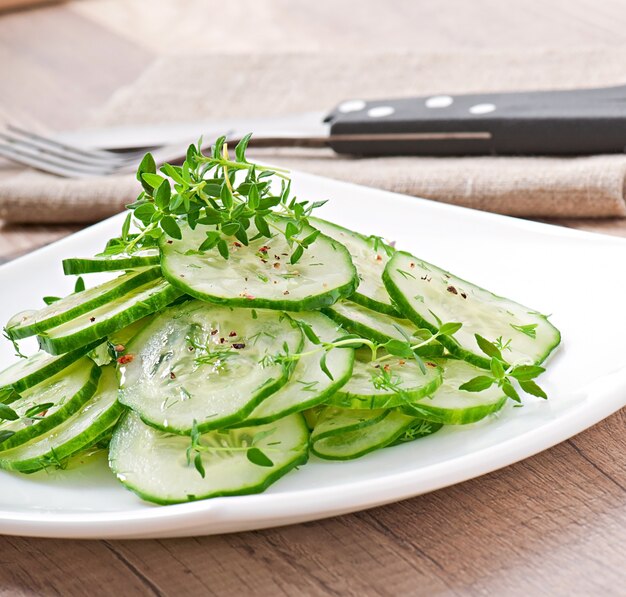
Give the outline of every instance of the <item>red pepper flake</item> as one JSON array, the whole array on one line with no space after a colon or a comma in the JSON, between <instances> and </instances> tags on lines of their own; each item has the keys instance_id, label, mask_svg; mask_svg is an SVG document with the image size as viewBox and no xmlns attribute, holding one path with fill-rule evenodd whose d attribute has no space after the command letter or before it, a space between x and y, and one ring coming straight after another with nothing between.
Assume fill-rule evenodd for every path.
<instances>
[{"instance_id":1,"label":"red pepper flake","mask_svg":"<svg viewBox=\"0 0 626 597\"><path fill-rule=\"evenodd\" d=\"M453 286L451 285L447 287L447 291L455 295L459 294L458 293L457 289Z\"/></svg>"},{"instance_id":2,"label":"red pepper flake","mask_svg":"<svg viewBox=\"0 0 626 597\"><path fill-rule=\"evenodd\" d=\"M234 337L238 335L236 331L232 331L229 333L229 337Z\"/></svg>"},{"instance_id":3,"label":"red pepper flake","mask_svg":"<svg viewBox=\"0 0 626 597\"><path fill-rule=\"evenodd\" d=\"M218 333L218 329L214 329L212 330L211 330L210 334L212 335L216 335Z\"/></svg>"},{"instance_id":4,"label":"red pepper flake","mask_svg":"<svg viewBox=\"0 0 626 597\"><path fill-rule=\"evenodd\" d=\"M275 269L279 269L280 267L280 263L276 262L273 265L273 266Z\"/></svg>"},{"instance_id":5,"label":"red pepper flake","mask_svg":"<svg viewBox=\"0 0 626 597\"><path fill-rule=\"evenodd\" d=\"M235 241L234 243L233 241L233 246L239 248L242 246L240 242Z\"/></svg>"},{"instance_id":6,"label":"red pepper flake","mask_svg":"<svg viewBox=\"0 0 626 597\"><path fill-rule=\"evenodd\" d=\"M256 298L252 295L244 293L242 296L247 299L249 300L253 300Z\"/></svg>"},{"instance_id":7,"label":"red pepper flake","mask_svg":"<svg viewBox=\"0 0 626 597\"><path fill-rule=\"evenodd\" d=\"M399 364L402 365L403 365L407 362L406 361L401 359L400 361L399 359Z\"/></svg>"},{"instance_id":8,"label":"red pepper flake","mask_svg":"<svg viewBox=\"0 0 626 597\"><path fill-rule=\"evenodd\" d=\"M125 346L121 344L119 344L114 346L114 349L116 353L120 353L125 351Z\"/></svg>"},{"instance_id":9,"label":"red pepper flake","mask_svg":"<svg viewBox=\"0 0 626 597\"><path fill-rule=\"evenodd\" d=\"M90 317L90 322L95 322L95 317Z\"/></svg>"},{"instance_id":10,"label":"red pepper flake","mask_svg":"<svg viewBox=\"0 0 626 597\"><path fill-rule=\"evenodd\" d=\"M123 365L127 364L133 361L134 359L134 355L125 355L121 356L117 359L117 363Z\"/></svg>"},{"instance_id":11,"label":"red pepper flake","mask_svg":"<svg viewBox=\"0 0 626 597\"><path fill-rule=\"evenodd\" d=\"M426 362L425 364L429 367L434 368L438 366L435 363L431 362Z\"/></svg>"},{"instance_id":12,"label":"red pepper flake","mask_svg":"<svg viewBox=\"0 0 626 597\"><path fill-rule=\"evenodd\" d=\"M38 414L39 417L45 417L47 414L49 409L47 409Z\"/></svg>"},{"instance_id":13,"label":"red pepper flake","mask_svg":"<svg viewBox=\"0 0 626 597\"><path fill-rule=\"evenodd\" d=\"M238 349L244 349L245 347L245 343L233 343L232 346L233 348Z\"/></svg>"},{"instance_id":14,"label":"red pepper flake","mask_svg":"<svg viewBox=\"0 0 626 597\"><path fill-rule=\"evenodd\" d=\"M264 245L265 246L263 246L259 248L259 252L266 253L269 249L269 247Z\"/></svg>"},{"instance_id":15,"label":"red pepper flake","mask_svg":"<svg viewBox=\"0 0 626 597\"><path fill-rule=\"evenodd\" d=\"M174 380L175 378L176 380L176 376L174 372L172 370L170 373L170 379Z\"/></svg>"},{"instance_id":16,"label":"red pepper flake","mask_svg":"<svg viewBox=\"0 0 626 597\"><path fill-rule=\"evenodd\" d=\"M382 261L382 256L380 255L376 255L376 260L378 261Z\"/></svg>"},{"instance_id":17,"label":"red pepper flake","mask_svg":"<svg viewBox=\"0 0 626 597\"><path fill-rule=\"evenodd\" d=\"M385 372L389 372L390 370L390 366L389 364L385 364L383 368Z\"/></svg>"}]
</instances>

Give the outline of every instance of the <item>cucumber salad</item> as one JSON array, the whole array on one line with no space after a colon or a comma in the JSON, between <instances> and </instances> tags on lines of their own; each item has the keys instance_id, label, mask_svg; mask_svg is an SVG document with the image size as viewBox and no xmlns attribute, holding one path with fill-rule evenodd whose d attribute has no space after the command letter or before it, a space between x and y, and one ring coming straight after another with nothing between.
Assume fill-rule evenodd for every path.
<instances>
[{"instance_id":1,"label":"cucumber salad","mask_svg":"<svg viewBox=\"0 0 626 597\"><path fill-rule=\"evenodd\" d=\"M468 425L498 412L509 399L520 404L525 394L547 399L536 378L544 372L543 363L560 342L560 334L547 317L512 300L495 294L383 241L314 216L323 202L294 198L286 171L256 164L245 158L249 135L230 154L223 138L206 155L192 145L182 166L165 165L158 169L148 153L136 173L142 191L130 206L119 236L109 240L102 253L64 260L63 273L78 276L75 292L65 298L45 297L45 307L16 314L5 324L5 337L14 344L19 359L0 374L0 468L28 474L54 467L80 467L88 454L106 450L110 468L122 484L150 503L165 504L259 492L309 459L345 460L434 434L444 425ZM20 352L19 340L33 336L39 341L39 351L27 357ZM82 276L109 271L109 281L86 288Z\"/></svg>"}]
</instances>

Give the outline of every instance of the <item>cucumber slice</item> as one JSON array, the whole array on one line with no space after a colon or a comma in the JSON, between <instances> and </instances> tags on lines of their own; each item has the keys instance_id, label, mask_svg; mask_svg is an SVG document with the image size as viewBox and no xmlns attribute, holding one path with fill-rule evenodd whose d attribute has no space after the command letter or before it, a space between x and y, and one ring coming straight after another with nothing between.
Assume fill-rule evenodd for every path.
<instances>
[{"instance_id":1,"label":"cucumber slice","mask_svg":"<svg viewBox=\"0 0 626 597\"><path fill-rule=\"evenodd\" d=\"M437 333L438 323L433 313L443 321L460 321L464 326L451 338L447 336L441 338L441 342L451 353L480 367L489 369L490 361L480 350L475 339L476 333L493 342L500 338L502 342L512 341L504 355L510 363L517 364L542 363L560 342L560 333L542 314L505 298L497 296L471 283L461 279L433 265L420 260L405 252L397 252L386 266L383 279L387 289L406 317L416 325Z\"/></svg>"},{"instance_id":2,"label":"cucumber slice","mask_svg":"<svg viewBox=\"0 0 626 597\"><path fill-rule=\"evenodd\" d=\"M105 432L111 428L121 415L123 408L117 401L118 385L114 367L103 369L96 393L74 414L45 434L5 452L0 452L0 468L25 472L33 472L52 466L62 466L66 459L88 448L101 438Z\"/></svg>"},{"instance_id":3,"label":"cucumber slice","mask_svg":"<svg viewBox=\"0 0 626 597\"><path fill-rule=\"evenodd\" d=\"M121 297L140 286L160 277L160 268L149 268L136 272L130 272L117 278L81 292L75 293L57 301L38 311L28 311L15 315L7 324L7 332L12 338L17 339L34 335L63 324Z\"/></svg>"},{"instance_id":4,"label":"cucumber slice","mask_svg":"<svg viewBox=\"0 0 626 597\"><path fill-rule=\"evenodd\" d=\"M73 350L98 340L134 322L163 308L180 296L181 292L162 279L157 279L135 289L113 301L57 327L48 330L39 336L40 347L53 354L59 354Z\"/></svg>"},{"instance_id":5,"label":"cucumber slice","mask_svg":"<svg viewBox=\"0 0 626 597\"><path fill-rule=\"evenodd\" d=\"M286 314L269 310L238 309L207 304L200 301L191 301L183 305L166 310L128 345L126 353L133 360L120 366L121 386L120 401L138 413L147 424L163 430L184 434L190 434L195 421L200 431L226 427L243 421L264 398L277 390L287 382L292 367L264 362L265 358L284 351L286 345L290 353L299 352L304 340L301 331Z\"/></svg>"},{"instance_id":6,"label":"cucumber slice","mask_svg":"<svg viewBox=\"0 0 626 597\"><path fill-rule=\"evenodd\" d=\"M112 470L124 485L145 500L159 504L171 504L229 495L241 495L261 492L296 466L306 463L308 456L308 430L300 414L293 414L265 426L207 433L201 436L202 445L217 447L219 451L203 451L201 457L205 474L203 478L192 462L188 464L187 451L191 444L190 438L157 430L144 424L137 414L131 412L126 415L114 433L109 449L109 462ZM273 465L267 467L254 464L247 458L245 446L250 446L255 436L266 431L272 433L253 443L271 459ZM239 447L234 451L224 451L225 446Z\"/></svg>"},{"instance_id":7,"label":"cucumber slice","mask_svg":"<svg viewBox=\"0 0 626 597\"><path fill-rule=\"evenodd\" d=\"M11 407L20 418L13 420L3 420L0 424L0 450L6 450L22 444L49 431L70 417L82 407L95 393L100 375L100 370L91 360L83 357L56 375L25 391L20 398L12 403ZM50 404L43 414L32 413L32 416L26 416L34 407Z\"/></svg>"},{"instance_id":8,"label":"cucumber slice","mask_svg":"<svg viewBox=\"0 0 626 597\"><path fill-rule=\"evenodd\" d=\"M354 355L354 349L331 350L327 355L326 366L332 376L332 380L324 373L320 366L320 353L304 356L299 360L289 381L275 393L270 395L260 403L241 425L257 425L271 422L288 414L310 408L323 402L347 382L352 374ZM345 333L337 324L323 314L315 312L292 314L293 319L302 321L310 326L322 342L331 342ZM305 337L302 353L315 350L316 346Z\"/></svg>"},{"instance_id":9,"label":"cucumber slice","mask_svg":"<svg viewBox=\"0 0 626 597\"><path fill-rule=\"evenodd\" d=\"M10 388L19 394L58 373L79 359L91 350L92 346L86 346L77 350L58 356L51 355L44 351L40 351L29 357L18 361L0 373L0 393L3 393Z\"/></svg>"},{"instance_id":10,"label":"cucumber slice","mask_svg":"<svg viewBox=\"0 0 626 597\"><path fill-rule=\"evenodd\" d=\"M417 342L428 337L421 332L408 320L399 318L372 310L350 300L344 300L324 309L324 313L351 332L360 336L381 344L393 339L404 341L408 338L412 338ZM443 346L436 341L417 350L418 355L426 357L443 356Z\"/></svg>"},{"instance_id":11,"label":"cucumber slice","mask_svg":"<svg viewBox=\"0 0 626 597\"><path fill-rule=\"evenodd\" d=\"M345 409L329 407L321 415L311 435L311 452L321 458L329 460L344 460L357 458L370 452L384 447L403 437L408 430L416 427L416 419L397 410L369 410Z\"/></svg>"},{"instance_id":12,"label":"cucumber slice","mask_svg":"<svg viewBox=\"0 0 626 597\"><path fill-rule=\"evenodd\" d=\"M343 244L347 249L357 270L360 281L356 292L350 296L351 300L373 310L394 316L401 317L384 286L381 282L382 273L390 257L395 250L378 237L372 236L368 237L335 224L318 218L310 218L310 223L324 234Z\"/></svg>"},{"instance_id":13,"label":"cucumber slice","mask_svg":"<svg viewBox=\"0 0 626 597\"><path fill-rule=\"evenodd\" d=\"M329 399L328 403L345 408L364 409L373 409L390 408L410 403L433 393L442 384L442 374L441 369L435 362L427 361L424 374L414 359L400 359L396 356L376 367L369 361L370 352L359 348L356 354L352 378Z\"/></svg>"},{"instance_id":14,"label":"cucumber slice","mask_svg":"<svg viewBox=\"0 0 626 597\"><path fill-rule=\"evenodd\" d=\"M438 361L443 369L443 384L430 396L410 405L406 405L402 408L407 414L440 423L456 425L473 423L501 409L505 405L507 399L503 391L495 385L481 392L469 392L459 389L459 386L482 373L480 369L465 361L452 359Z\"/></svg>"},{"instance_id":15,"label":"cucumber slice","mask_svg":"<svg viewBox=\"0 0 626 597\"><path fill-rule=\"evenodd\" d=\"M160 264L160 255L158 249L145 249L132 254L125 254L103 255L90 258L71 258L63 260L63 270L66 275L76 275L101 272L128 270L156 265Z\"/></svg>"},{"instance_id":16,"label":"cucumber slice","mask_svg":"<svg viewBox=\"0 0 626 597\"><path fill-rule=\"evenodd\" d=\"M310 246L296 264L290 264L290 256L293 251L282 234L277 234L270 239L263 237L251 241L247 247L233 241L229 246L230 259L224 259L215 248L200 254L197 250L212 227L199 225L192 231L186 224L182 229L182 240L178 241L164 238L161 246L163 275L174 285L190 295L200 299L231 306L279 309L298 311L314 310L332 304L341 298L352 294L358 282L357 275L347 250L337 242L322 234ZM282 219L273 218L271 224L283 230L286 225ZM314 232L314 228L306 227L301 236L305 237ZM253 229L247 232L252 239L257 232Z\"/></svg>"}]
</instances>

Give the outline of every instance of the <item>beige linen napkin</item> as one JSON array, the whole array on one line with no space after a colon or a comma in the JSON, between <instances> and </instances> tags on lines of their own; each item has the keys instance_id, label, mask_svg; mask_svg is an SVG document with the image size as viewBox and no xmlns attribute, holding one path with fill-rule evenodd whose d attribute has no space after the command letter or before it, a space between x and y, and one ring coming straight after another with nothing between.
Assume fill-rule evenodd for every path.
<instances>
[{"instance_id":1,"label":"beige linen napkin","mask_svg":"<svg viewBox=\"0 0 626 597\"><path fill-rule=\"evenodd\" d=\"M244 116L259 116L331 108L342 100L353 98L380 98L443 93L583 87L623 84L626 78L623 72L626 48L622 51L605 50L445 53L419 54L327 55L322 54L173 56L159 60L134 84L119 91L89 125L98 126ZM336 156L327 150L256 150L254 154L266 162L380 188L491 211L519 216L600 218L626 216L624 189L626 178L626 155L609 155L569 158L525 157L421 158L409 157L362 159ZM0 169L0 219L24 222L90 222L117 212L137 195L139 186L132 176L76 180L65 180L31 171L5 167Z\"/></svg>"}]
</instances>

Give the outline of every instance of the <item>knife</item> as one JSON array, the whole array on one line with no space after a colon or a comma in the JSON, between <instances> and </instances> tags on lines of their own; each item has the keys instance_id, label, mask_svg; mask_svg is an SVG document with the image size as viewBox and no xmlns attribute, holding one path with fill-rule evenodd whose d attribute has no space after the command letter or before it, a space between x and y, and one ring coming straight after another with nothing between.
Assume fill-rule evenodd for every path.
<instances>
[{"instance_id":1,"label":"knife","mask_svg":"<svg viewBox=\"0 0 626 597\"><path fill-rule=\"evenodd\" d=\"M566 154L622 153L626 145L626 86L571 90L423 96L383 100L348 99L329 112L314 112L266 118L207 120L156 125L130 126L75 131L57 134L55 139L69 144L109 149L152 148L164 145L195 141L201 134L209 139L224 133L231 140L236 140L249 132L254 132L252 146L289 146L330 147L338 154L370 155L459 155Z\"/></svg>"}]
</instances>

